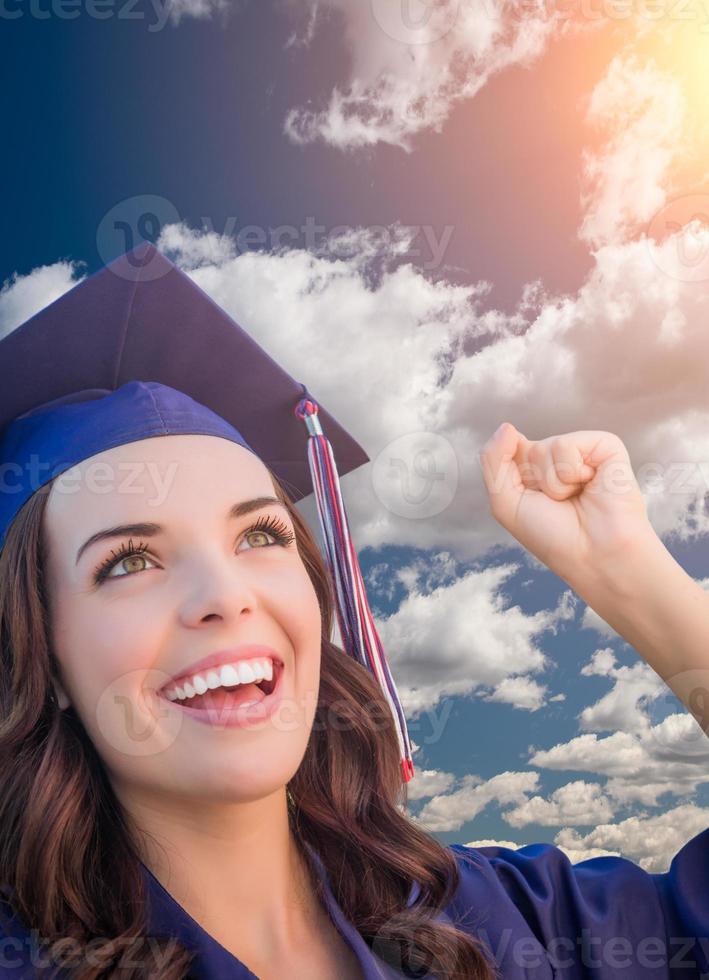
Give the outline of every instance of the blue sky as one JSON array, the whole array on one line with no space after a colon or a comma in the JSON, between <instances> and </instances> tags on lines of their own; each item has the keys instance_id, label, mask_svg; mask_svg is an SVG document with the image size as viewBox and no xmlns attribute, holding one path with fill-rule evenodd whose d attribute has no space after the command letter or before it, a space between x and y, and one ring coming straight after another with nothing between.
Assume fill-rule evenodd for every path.
<instances>
[{"instance_id":1,"label":"blue sky","mask_svg":"<svg viewBox=\"0 0 709 980\"><path fill-rule=\"evenodd\" d=\"M95 17L90 0L5 0L0 45L5 151L0 157L5 195L0 253L0 335L143 237L152 239L287 367L304 378L367 449L374 463L343 481L373 607L418 746L411 812L443 842L555 840L575 858L620 852L651 870L664 870L673 852L708 823L707 750L693 741L687 713L627 644L590 612L566 584L521 550L488 514L474 454L501 421L510 420L531 439L580 428L608 429L623 437L635 466L699 465L707 450L702 295L708 264L678 246L691 217L709 212L704 176L706 124L696 115L707 34L693 24L559 16L562 4L535 15L530 5L444 3L445 22L397 19L381 2L174 0L172 7L104 0L105 19ZM647 498L654 527L686 570L700 581L707 577L705 488L695 482L674 494L666 483ZM442 461L444 497L429 512L407 510L381 465L394 448L410 464L421 445ZM74 2L75 19L61 17L62 3ZM290 248L278 249L276 228L284 229ZM663 41L675 31L680 58ZM696 249L705 227L687 245Z\"/></svg>"}]
</instances>

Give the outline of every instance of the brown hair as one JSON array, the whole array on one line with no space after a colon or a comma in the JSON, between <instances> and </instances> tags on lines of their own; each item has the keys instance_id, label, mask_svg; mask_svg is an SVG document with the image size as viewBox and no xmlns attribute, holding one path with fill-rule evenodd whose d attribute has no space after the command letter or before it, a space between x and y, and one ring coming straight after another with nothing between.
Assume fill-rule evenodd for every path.
<instances>
[{"instance_id":1,"label":"brown hair","mask_svg":"<svg viewBox=\"0 0 709 980\"><path fill-rule=\"evenodd\" d=\"M10 909L27 929L38 930L44 958L77 980L118 977L139 980L158 975L165 980L186 978L192 955L175 937L149 937L144 908L144 884L139 855L130 828L91 740L72 707L61 712L52 698L57 666L51 651L44 569L46 556L42 522L50 482L35 493L13 520L0 556L0 875ZM294 836L308 861L306 841L321 858L338 904L376 954L408 976L434 975L463 980L488 980L497 975L480 941L449 922L433 921L452 899L460 878L454 854L421 829L406 814L397 735L389 707L373 675L329 640L334 610L331 582L309 528L273 474L275 492L288 508L295 530L298 550L314 586L323 616L320 690L313 727L302 762L289 784L289 818ZM420 891L410 906L406 905L415 882ZM318 875L312 874L314 888L321 894ZM130 967L119 963L128 952Z\"/></svg>"}]
</instances>

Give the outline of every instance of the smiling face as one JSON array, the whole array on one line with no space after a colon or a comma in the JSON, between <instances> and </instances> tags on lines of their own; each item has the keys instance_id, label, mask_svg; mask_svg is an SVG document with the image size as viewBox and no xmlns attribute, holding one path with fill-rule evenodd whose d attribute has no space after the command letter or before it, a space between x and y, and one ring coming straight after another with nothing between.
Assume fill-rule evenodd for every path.
<instances>
[{"instance_id":1,"label":"smiling face","mask_svg":"<svg viewBox=\"0 0 709 980\"><path fill-rule=\"evenodd\" d=\"M282 788L297 770L305 751L316 708L320 674L321 620L317 595L295 544L293 523L285 506L273 502L238 516L230 515L237 503L276 495L267 469L253 453L234 443L213 436L179 435L143 440L105 451L77 465L54 482L44 515L51 644L61 672L60 705L72 704L103 761L116 792L156 800L171 797L206 802L256 800ZM245 727L227 727L225 713L216 712L216 724L208 724L166 697L169 681L208 655L244 644L271 646L283 662L274 713ZM137 523L160 525L160 531L126 533L84 544L102 530Z\"/></svg>"}]
</instances>

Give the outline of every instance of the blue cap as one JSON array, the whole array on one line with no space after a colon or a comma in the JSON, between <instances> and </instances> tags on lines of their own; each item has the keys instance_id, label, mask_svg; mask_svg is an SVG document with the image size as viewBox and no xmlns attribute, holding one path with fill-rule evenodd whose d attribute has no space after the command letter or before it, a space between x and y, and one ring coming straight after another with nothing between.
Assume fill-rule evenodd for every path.
<instances>
[{"instance_id":1,"label":"blue cap","mask_svg":"<svg viewBox=\"0 0 709 980\"><path fill-rule=\"evenodd\" d=\"M304 384L295 380L216 303L151 244L143 243L74 287L0 341L0 547L15 515L37 489L74 465L106 449L153 436L173 434L214 434L234 441L253 451L277 476L294 502L313 492L307 456L308 432L293 410L300 399L312 397ZM363 449L318 402L319 414L343 474L369 461Z\"/></svg>"}]
</instances>

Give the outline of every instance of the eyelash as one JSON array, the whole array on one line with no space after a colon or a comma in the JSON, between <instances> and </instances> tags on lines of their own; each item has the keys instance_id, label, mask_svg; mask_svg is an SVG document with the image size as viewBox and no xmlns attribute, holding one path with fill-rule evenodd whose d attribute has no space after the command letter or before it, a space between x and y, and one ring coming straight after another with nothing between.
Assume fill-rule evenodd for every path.
<instances>
[{"instance_id":1,"label":"eyelash","mask_svg":"<svg viewBox=\"0 0 709 980\"><path fill-rule=\"evenodd\" d=\"M123 542L117 551L112 551L112 557L108 558L97 567L93 574L93 582L98 585L106 579L110 571L123 559L144 554L148 551L149 546L142 542L138 546L134 546L130 537L127 543ZM257 531L267 531L275 540L276 545L286 547L292 543L295 538L294 534L284 522L272 516L258 519L255 524L246 529L244 536ZM137 574L136 572L127 572L122 578ZM265 547L273 547L272 544Z\"/></svg>"}]
</instances>

